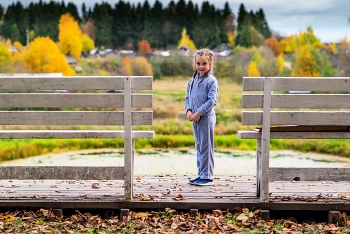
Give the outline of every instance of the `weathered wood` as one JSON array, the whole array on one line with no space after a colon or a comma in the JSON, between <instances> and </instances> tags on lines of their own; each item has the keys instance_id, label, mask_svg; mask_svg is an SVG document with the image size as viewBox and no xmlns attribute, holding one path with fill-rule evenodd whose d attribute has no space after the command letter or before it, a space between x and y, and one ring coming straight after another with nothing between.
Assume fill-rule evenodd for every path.
<instances>
[{"instance_id":1,"label":"weathered wood","mask_svg":"<svg viewBox=\"0 0 350 234\"><path fill-rule=\"evenodd\" d=\"M82 180L95 179L105 180L112 179L123 180L124 200L131 201L133 197L133 187L134 139L139 138L154 138L154 131L132 131L132 125L152 125L153 119L153 110L138 110L153 107L153 94L138 94L133 92L139 90L152 90L153 78L149 76L119 77L112 76L108 77L91 76L81 77L57 77L9 76L0 78L0 108L0 125L38 125L38 129L50 124L50 130L0 130L0 138L12 139L19 138L48 138L52 139L71 138L124 138L124 166L107 168L89 167L0 167L0 179L61 179ZM93 125L92 129L82 130L62 130L67 125ZM97 125L125 126L123 130L94 130ZM28 108L46 108L42 110L34 110ZM51 125L57 125L56 131ZM138 108L137 112L132 108Z\"/></svg>"},{"instance_id":2,"label":"weathered wood","mask_svg":"<svg viewBox=\"0 0 350 234\"><path fill-rule=\"evenodd\" d=\"M276 168L270 167L269 176L269 181L291 181L295 180L299 181L350 181L350 168L284 168L286 167L280 168Z\"/></svg>"},{"instance_id":3,"label":"weathered wood","mask_svg":"<svg viewBox=\"0 0 350 234\"><path fill-rule=\"evenodd\" d=\"M323 77L323 78L319 77L315 78L297 77L273 77L272 87L272 91L312 91L335 92L349 92L350 88L350 77L337 77L327 78ZM263 91L264 85L264 78L262 77L257 78L247 77L243 77L243 91Z\"/></svg>"},{"instance_id":4,"label":"weathered wood","mask_svg":"<svg viewBox=\"0 0 350 234\"><path fill-rule=\"evenodd\" d=\"M350 139L350 132L271 132L270 137L272 139ZM239 138L246 139L257 139L261 138L261 132L253 131L238 131L237 135L238 135Z\"/></svg>"},{"instance_id":5,"label":"weathered wood","mask_svg":"<svg viewBox=\"0 0 350 234\"><path fill-rule=\"evenodd\" d=\"M270 186L269 180L283 180L330 181L336 181L349 180L350 176L350 168L269 168L269 143L270 139L350 139L350 113L349 109L350 93L350 77L324 78L303 78L295 77L291 78L279 77L251 78L243 77L243 91L256 91L256 94L243 94L242 99L242 108L256 108L261 109L256 111L243 111L242 116L242 124L256 127L259 125L262 127L251 131L238 131L238 136L243 139L257 139L257 194L263 202L269 201ZM328 94L295 94L291 92L288 94L274 94L273 91L310 91L325 92ZM298 126L296 127L287 127L285 126Z\"/></svg>"},{"instance_id":6,"label":"weathered wood","mask_svg":"<svg viewBox=\"0 0 350 234\"><path fill-rule=\"evenodd\" d=\"M261 142L261 154L260 152L261 161L258 163L261 168L259 174L261 176L260 181L260 198L262 202L269 202L269 161L270 153L269 149L270 145L270 133L271 115L270 117L271 109L271 91L272 79L266 78L264 82L264 100L263 109L264 117L262 123L262 136L260 140Z\"/></svg>"},{"instance_id":7,"label":"weathered wood","mask_svg":"<svg viewBox=\"0 0 350 234\"><path fill-rule=\"evenodd\" d=\"M350 111L303 111L271 111L271 125L312 125L343 126L350 126ZM262 125L263 121L263 111L242 111L242 124L247 125Z\"/></svg>"},{"instance_id":8,"label":"weathered wood","mask_svg":"<svg viewBox=\"0 0 350 234\"><path fill-rule=\"evenodd\" d=\"M124 170L123 167L95 167L73 166L2 166L0 170L0 177L3 181L3 179L31 180L43 180L41 179L50 180L54 179L71 180L119 180L124 178L123 175Z\"/></svg>"},{"instance_id":9,"label":"weathered wood","mask_svg":"<svg viewBox=\"0 0 350 234\"><path fill-rule=\"evenodd\" d=\"M254 185L244 186L255 181L255 177L251 175L238 176L216 175L215 186L196 186L188 184L188 178L192 175L173 175L161 177L142 176L140 181L133 178L135 196L131 202L124 200L123 181L109 180L0 180L0 208L11 208L18 209L22 208L83 209L111 209L115 210L124 209L163 209L168 208L182 210L196 209L201 210L222 209L222 210L239 208L258 209L271 211L276 210L320 210L324 211L332 210L350 211L350 200L344 199L343 195L349 195L350 182L299 181L295 182L287 181L278 181L270 182L270 188L269 203L262 203L256 196ZM151 197L150 201L142 200L142 194ZM180 193L185 200L175 199ZM312 197L312 202L305 200Z\"/></svg>"},{"instance_id":10,"label":"weathered wood","mask_svg":"<svg viewBox=\"0 0 350 234\"><path fill-rule=\"evenodd\" d=\"M294 108L299 109L304 108L321 109L319 108L338 109L345 109L349 105L350 101L350 94L275 94L271 96L271 108ZM263 108L263 94L242 94L242 108Z\"/></svg>"},{"instance_id":11,"label":"weathered wood","mask_svg":"<svg viewBox=\"0 0 350 234\"><path fill-rule=\"evenodd\" d=\"M72 108L78 107L81 108L124 108L124 94L122 93L101 94L97 93L28 93L0 93L0 98L1 108ZM152 107L152 94L133 94L131 104L133 108L148 108Z\"/></svg>"},{"instance_id":12,"label":"weathered wood","mask_svg":"<svg viewBox=\"0 0 350 234\"><path fill-rule=\"evenodd\" d=\"M126 201L131 201L133 197L133 165L132 167L133 161L133 148L134 146L131 135L132 129L132 124L131 95L131 79L124 79L124 94L125 92L124 101L124 132L125 130L124 137L124 184L125 192L124 197Z\"/></svg>"},{"instance_id":13,"label":"weathered wood","mask_svg":"<svg viewBox=\"0 0 350 234\"><path fill-rule=\"evenodd\" d=\"M7 77L5 76L0 78L0 90L12 90L33 91L42 90L46 91L51 90L124 90L124 76L81 76L49 77L40 77L26 76L20 77L18 76L14 77L9 76ZM132 90L152 90L153 77L149 76L132 76Z\"/></svg>"},{"instance_id":14,"label":"weathered wood","mask_svg":"<svg viewBox=\"0 0 350 234\"><path fill-rule=\"evenodd\" d=\"M57 138L55 139L77 138L124 138L124 131L122 130L117 131L109 130L0 130L0 138L15 139L25 138L40 139L50 139ZM131 132L132 139L139 138L154 138L154 131L140 131L135 130Z\"/></svg>"},{"instance_id":15,"label":"weathered wood","mask_svg":"<svg viewBox=\"0 0 350 234\"><path fill-rule=\"evenodd\" d=\"M124 111L0 111L0 125L124 125ZM131 119L133 125L152 125L153 121L153 111L133 111Z\"/></svg>"}]
</instances>

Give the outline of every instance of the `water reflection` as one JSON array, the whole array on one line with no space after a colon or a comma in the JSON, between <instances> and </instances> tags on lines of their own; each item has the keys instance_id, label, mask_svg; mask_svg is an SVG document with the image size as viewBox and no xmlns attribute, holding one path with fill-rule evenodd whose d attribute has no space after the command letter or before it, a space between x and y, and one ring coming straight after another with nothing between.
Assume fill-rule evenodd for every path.
<instances>
[{"instance_id":1,"label":"water reflection","mask_svg":"<svg viewBox=\"0 0 350 234\"><path fill-rule=\"evenodd\" d=\"M197 174L195 149L153 150L137 150L135 158L135 175L170 174ZM5 162L0 163L0 165L9 165L26 166L33 165L80 166L122 166L124 162L122 150L102 149L98 150L93 150L77 151L58 154L49 154ZM329 155L325 155L310 153L304 153L289 151L272 151L270 157L270 167L350 167L350 159ZM255 174L256 168L256 159L254 151L215 150L215 175L236 174L237 175Z\"/></svg>"}]
</instances>

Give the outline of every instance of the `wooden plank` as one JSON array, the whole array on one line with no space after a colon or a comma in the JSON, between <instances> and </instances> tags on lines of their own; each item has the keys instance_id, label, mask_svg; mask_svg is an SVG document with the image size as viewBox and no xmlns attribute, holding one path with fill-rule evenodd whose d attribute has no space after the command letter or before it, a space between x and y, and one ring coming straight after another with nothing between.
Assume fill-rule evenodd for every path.
<instances>
[{"instance_id":1,"label":"wooden plank","mask_svg":"<svg viewBox=\"0 0 350 234\"><path fill-rule=\"evenodd\" d=\"M79 138L124 138L124 131L120 130L121 131L105 130L0 130L0 138L4 139L18 139L22 138L33 139L46 139L44 138L53 139ZM154 131L132 131L132 139L139 138L154 138Z\"/></svg>"},{"instance_id":2,"label":"wooden plank","mask_svg":"<svg viewBox=\"0 0 350 234\"><path fill-rule=\"evenodd\" d=\"M51 77L15 76L5 76L0 78L0 90L25 90L29 91L42 90L124 90L124 76L75 76L55 77ZM152 90L153 77L149 76L132 76L132 90Z\"/></svg>"},{"instance_id":3,"label":"wooden plank","mask_svg":"<svg viewBox=\"0 0 350 234\"><path fill-rule=\"evenodd\" d=\"M315 78L295 77L273 77L272 91L312 91L335 92L349 92L350 88L350 77L335 77L329 78L325 77L321 78L319 77ZM264 77L255 78L249 77L243 77L243 91L263 91Z\"/></svg>"},{"instance_id":4,"label":"wooden plank","mask_svg":"<svg viewBox=\"0 0 350 234\"><path fill-rule=\"evenodd\" d=\"M348 109L350 101L350 94L306 94L308 95L300 94L276 94L271 96L271 108L295 108L299 109L304 108L310 108L318 109L322 108L333 109ZM263 108L263 94L242 94L242 108Z\"/></svg>"},{"instance_id":5,"label":"wooden plank","mask_svg":"<svg viewBox=\"0 0 350 234\"><path fill-rule=\"evenodd\" d=\"M350 139L350 132L271 132L270 137L272 139ZM261 132L253 131L238 131L237 133L239 138L244 139L257 139L261 138Z\"/></svg>"},{"instance_id":6,"label":"wooden plank","mask_svg":"<svg viewBox=\"0 0 350 234\"><path fill-rule=\"evenodd\" d=\"M86 107L111 108L119 108L124 107L124 94L122 93L103 94L93 93L0 93L0 107L3 108L33 108L37 107L58 108L80 107L82 108ZM133 94L131 103L133 108L152 108L153 98L152 94Z\"/></svg>"},{"instance_id":7,"label":"wooden plank","mask_svg":"<svg viewBox=\"0 0 350 234\"><path fill-rule=\"evenodd\" d=\"M288 168L282 167L284 168L270 168L269 179L271 181L290 181L294 180L307 181L350 181L350 168Z\"/></svg>"},{"instance_id":8,"label":"wooden plank","mask_svg":"<svg viewBox=\"0 0 350 234\"><path fill-rule=\"evenodd\" d=\"M312 111L271 111L271 125L313 125L342 126L350 126L350 111L326 111L322 112ZM262 125L263 117L263 111L243 111L242 116L242 125Z\"/></svg>"},{"instance_id":9,"label":"wooden plank","mask_svg":"<svg viewBox=\"0 0 350 234\"><path fill-rule=\"evenodd\" d=\"M124 171L123 167L102 167L66 166L1 166L0 175L0 180L6 179L29 180L39 180L43 179L50 180L54 179L63 180L114 180L122 180Z\"/></svg>"},{"instance_id":10,"label":"wooden plank","mask_svg":"<svg viewBox=\"0 0 350 234\"><path fill-rule=\"evenodd\" d=\"M261 146L261 150L260 155L261 159L259 163L261 170L258 175L261 176L260 181L260 198L262 202L268 202L269 198L269 166L270 148L269 150L270 144L270 139L271 105L271 93L272 79L266 78L264 82L264 94L263 109L264 117L262 123Z\"/></svg>"},{"instance_id":11,"label":"wooden plank","mask_svg":"<svg viewBox=\"0 0 350 234\"><path fill-rule=\"evenodd\" d=\"M121 111L0 111L0 125L124 125L124 113ZM153 111L132 111L132 125L152 125L153 121Z\"/></svg>"},{"instance_id":12,"label":"wooden plank","mask_svg":"<svg viewBox=\"0 0 350 234\"><path fill-rule=\"evenodd\" d=\"M124 181L124 197L125 201L131 201L133 197L133 160L134 155L133 154L133 142L131 134L132 132L132 125L131 94L131 79L125 79L124 82L124 139L124 175L123 173Z\"/></svg>"}]
</instances>

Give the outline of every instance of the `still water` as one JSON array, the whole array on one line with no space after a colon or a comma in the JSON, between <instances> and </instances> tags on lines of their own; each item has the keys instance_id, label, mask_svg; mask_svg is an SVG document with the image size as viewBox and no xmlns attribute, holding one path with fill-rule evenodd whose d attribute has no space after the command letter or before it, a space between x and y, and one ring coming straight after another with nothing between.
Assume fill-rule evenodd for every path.
<instances>
[{"instance_id":1,"label":"still water","mask_svg":"<svg viewBox=\"0 0 350 234\"><path fill-rule=\"evenodd\" d=\"M135 175L176 174L197 174L196 163L196 153L194 149L176 149L170 150L160 149L158 150L152 149L146 150L137 150L135 153ZM9 161L0 163L0 165L33 166L35 165L68 166L123 166L124 162L122 149L99 149L95 150L74 151L57 154L52 153L28 158ZM271 151L270 156L270 167L350 167L350 159L329 155L325 155L313 153L303 153L291 151ZM215 150L215 175L222 175L231 174L244 175L255 174L256 168L256 162L255 151L246 151L224 150Z\"/></svg>"}]
</instances>

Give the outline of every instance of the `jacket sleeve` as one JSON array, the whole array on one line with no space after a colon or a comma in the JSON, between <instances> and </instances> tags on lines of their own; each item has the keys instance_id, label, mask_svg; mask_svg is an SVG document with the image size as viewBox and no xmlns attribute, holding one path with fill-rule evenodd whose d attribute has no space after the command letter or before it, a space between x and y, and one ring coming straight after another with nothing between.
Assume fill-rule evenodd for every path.
<instances>
[{"instance_id":1,"label":"jacket sleeve","mask_svg":"<svg viewBox=\"0 0 350 234\"><path fill-rule=\"evenodd\" d=\"M208 82L208 86L207 88L208 90L207 95L207 99L205 103L199 108L198 107L197 111L201 116L206 113L210 111L216 104L218 99L218 83L216 79L214 78Z\"/></svg>"}]
</instances>

